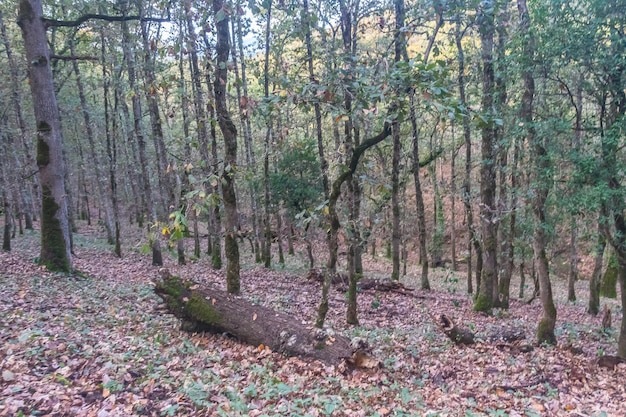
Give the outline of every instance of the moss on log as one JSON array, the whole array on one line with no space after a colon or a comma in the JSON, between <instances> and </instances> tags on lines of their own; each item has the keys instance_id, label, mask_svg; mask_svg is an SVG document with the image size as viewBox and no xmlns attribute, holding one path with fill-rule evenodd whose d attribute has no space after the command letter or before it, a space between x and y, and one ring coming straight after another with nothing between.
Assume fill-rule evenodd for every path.
<instances>
[{"instance_id":1,"label":"moss on log","mask_svg":"<svg viewBox=\"0 0 626 417\"><path fill-rule=\"evenodd\" d=\"M356 349L351 347L349 339L341 335L302 324L294 317L251 302L242 297L231 294L170 275L168 271L162 271L155 285L155 291L164 301L171 312L183 320L183 329L189 331L208 331L214 333L227 333L242 342L255 346L264 345L274 351L290 356L297 356L316 359L329 364L339 364L352 359Z\"/></svg>"}]
</instances>

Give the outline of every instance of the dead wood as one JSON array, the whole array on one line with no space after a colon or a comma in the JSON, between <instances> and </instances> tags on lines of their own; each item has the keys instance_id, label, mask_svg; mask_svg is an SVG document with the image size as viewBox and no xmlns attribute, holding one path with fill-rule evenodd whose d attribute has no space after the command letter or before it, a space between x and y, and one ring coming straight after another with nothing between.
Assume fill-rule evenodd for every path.
<instances>
[{"instance_id":1,"label":"dead wood","mask_svg":"<svg viewBox=\"0 0 626 417\"><path fill-rule=\"evenodd\" d=\"M599 367L603 367L608 369L615 370L616 366L622 363L626 363L626 359L616 356L606 355L598 358L597 363Z\"/></svg>"},{"instance_id":2,"label":"dead wood","mask_svg":"<svg viewBox=\"0 0 626 417\"><path fill-rule=\"evenodd\" d=\"M510 343L504 342L495 343L495 347L499 350L503 351L507 351L512 354L528 353L534 350L533 346L528 344L524 344L519 342Z\"/></svg>"},{"instance_id":3,"label":"dead wood","mask_svg":"<svg viewBox=\"0 0 626 417\"><path fill-rule=\"evenodd\" d=\"M526 339L525 333L523 329L502 328L494 330L489 334L488 339L491 342L506 342L511 343L519 341Z\"/></svg>"},{"instance_id":4,"label":"dead wood","mask_svg":"<svg viewBox=\"0 0 626 417\"><path fill-rule=\"evenodd\" d=\"M274 351L290 356L297 356L316 359L329 364L339 364L351 359L360 358L360 352L352 347L348 338L330 331L326 331L302 324L294 317L251 302L240 296L235 296L224 291L215 289L170 275L168 271L164 269L156 283L155 291L165 302L170 312L183 320L183 329L192 332L207 331L220 334L227 333L242 342L255 346L263 345Z\"/></svg>"},{"instance_id":5,"label":"dead wood","mask_svg":"<svg viewBox=\"0 0 626 417\"><path fill-rule=\"evenodd\" d=\"M406 287L401 283L397 281L385 280L381 280L368 278L364 278L359 280L357 284L357 289L364 291L369 290L373 290L383 292L395 292L399 293L404 294L413 290Z\"/></svg>"},{"instance_id":6,"label":"dead wood","mask_svg":"<svg viewBox=\"0 0 626 417\"><path fill-rule=\"evenodd\" d=\"M320 283L324 283L324 272L318 269L312 268L314 269L310 269L305 279ZM340 285L348 285L348 277L343 274L339 273L335 273L331 278L331 283L333 286Z\"/></svg>"},{"instance_id":7,"label":"dead wood","mask_svg":"<svg viewBox=\"0 0 626 417\"><path fill-rule=\"evenodd\" d=\"M451 318L444 314L441 314L435 322L445 335L449 337L455 344L460 345L469 345L474 344L474 334L468 329L457 326Z\"/></svg>"}]
</instances>

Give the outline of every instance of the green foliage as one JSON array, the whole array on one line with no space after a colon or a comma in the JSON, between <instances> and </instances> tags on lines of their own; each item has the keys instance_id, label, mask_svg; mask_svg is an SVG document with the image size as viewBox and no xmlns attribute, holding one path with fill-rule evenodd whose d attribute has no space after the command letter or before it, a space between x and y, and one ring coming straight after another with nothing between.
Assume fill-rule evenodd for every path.
<instances>
[{"instance_id":1,"label":"green foliage","mask_svg":"<svg viewBox=\"0 0 626 417\"><path fill-rule=\"evenodd\" d=\"M323 190L321 182L321 175L315 142L309 139L291 142L285 146L277 162L277 172L270 175L270 186L274 200L283 202L286 209L293 215L318 204L323 198Z\"/></svg>"}]
</instances>

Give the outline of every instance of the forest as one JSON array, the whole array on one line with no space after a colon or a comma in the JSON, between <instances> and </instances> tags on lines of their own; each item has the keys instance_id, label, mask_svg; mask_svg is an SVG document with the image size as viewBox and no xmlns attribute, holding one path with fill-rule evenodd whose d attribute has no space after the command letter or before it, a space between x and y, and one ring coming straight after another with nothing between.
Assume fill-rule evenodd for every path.
<instances>
[{"instance_id":1,"label":"forest","mask_svg":"<svg viewBox=\"0 0 626 417\"><path fill-rule=\"evenodd\" d=\"M626 91L626 0L106 0L0 0L0 207L3 249L0 258L0 416L545 416L622 416L626 414Z\"/></svg>"}]
</instances>

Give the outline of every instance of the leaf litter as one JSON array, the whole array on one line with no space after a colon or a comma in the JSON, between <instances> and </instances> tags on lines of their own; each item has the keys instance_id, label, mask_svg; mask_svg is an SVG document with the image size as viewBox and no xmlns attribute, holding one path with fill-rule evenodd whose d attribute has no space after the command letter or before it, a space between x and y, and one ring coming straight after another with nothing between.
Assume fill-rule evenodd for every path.
<instances>
[{"instance_id":1,"label":"leaf litter","mask_svg":"<svg viewBox=\"0 0 626 417\"><path fill-rule=\"evenodd\" d=\"M294 357L288 358L261 347L243 345L224 335L182 333L178 320L168 313L151 288L158 271L140 251L129 251L120 260L91 232L77 238L75 266L82 274L72 277L51 273L36 264L37 236L34 232L14 240L12 253L0 253L0 416L38 415L63 416L425 416L626 416L626 365L621 364L612 369L597 367L597 356L615 353L617 330L600 331L600 318L586 315L584 302L565 303L565 283L555 279L555 293L559 304L558 347L538 347L523 353L506 344L487 339L493 329L513 329L525 332L525 343L531 344L541 310L538 302L529 305L513 299L510 311L496 311L492 317L472 312L471 298L463 293L460 280L450 280L450 271L433 279L434 291L415 291L411 294L363 292L359 295L359 327L345 325L345 293L335 290L331 294L328 324L345 335L366 339L383 366L377 369L352 371ZM252 301L286 312L307 324L314 323L320 284L305 279L306 273L287 266L284 271L263 269L249 262L242 272L242 293ZM211 269L207 261L201 260L178 267L174 257L166 257L166 266L173 273L224 289L223 273ZM478 344L457 348L441 333L431 318L444 312L477 334ZM602 300L612 306L618 324L622 314L615 300ZM586 282L578 282L578 296L586 293ZM384 272L384 261L377 260L377 267Z\"/></svg>"}]
</instances>

